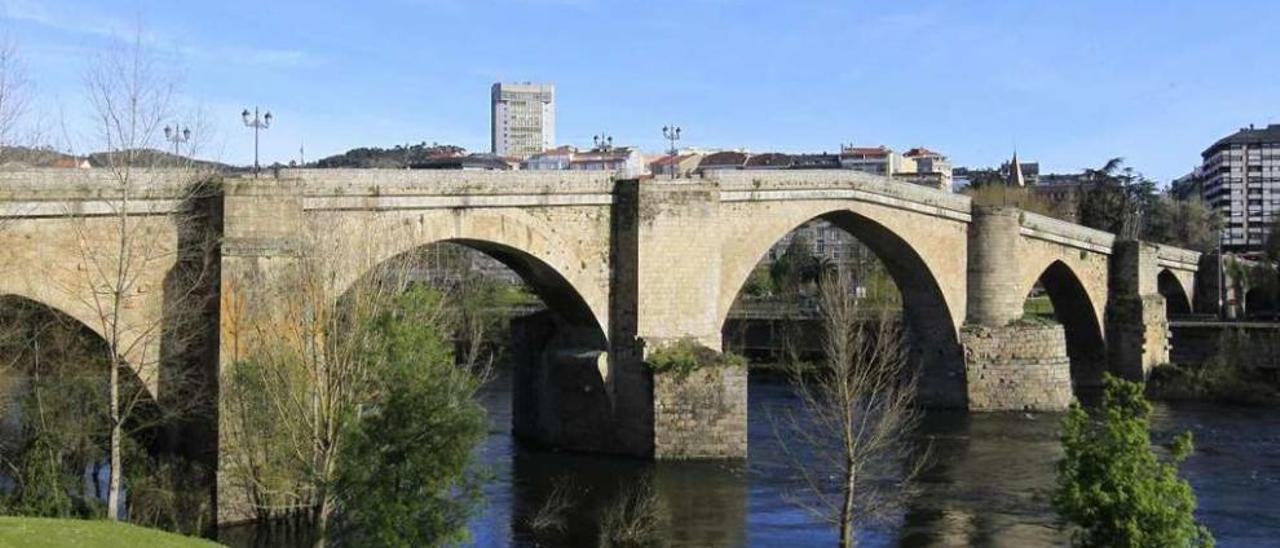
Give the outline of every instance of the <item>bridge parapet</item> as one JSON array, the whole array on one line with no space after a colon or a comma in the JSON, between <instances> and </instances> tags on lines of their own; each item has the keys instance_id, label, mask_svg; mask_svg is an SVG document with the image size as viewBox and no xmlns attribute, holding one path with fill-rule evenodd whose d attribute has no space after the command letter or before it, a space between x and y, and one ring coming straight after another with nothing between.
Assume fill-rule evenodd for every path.
<instances>
[{"instance_id":1,"label":"bridge parapet","mask_svg":"<svg viewBox=\"0 0 1280 548\"><path fill-rule=\"evenodd\" d=\"M1110 255L1116 238L1114 234L1027 211L1022 211L1020 216L1021 232L1023 236L1047 241L1092 252Z\"/></svg>"},{"instance_id":2,"label":"bridge parapet","mask_svg":"<svg viewBox=\"0 0 1280 548\"><path fill-rule=\"evenodd\" d=\"M114 215L119 213L120 185L121 174L106 168L84 169L31 168L12 170L0 170L0 217L25 217L32 218L65 216L70 214L88 216ZM141 215L170 214L180 209L182 199L190 195L190 183L209 172L187 169L153 169L135 168L128 172L130 197L129 213Z\"/></svg>"},{"instance_id":3,"label":"bridge parapet","mask_svg":"<svg viewBox=\"0 0 1280 548\"><path fill-rule=\"evenodd\" d=\"M280 179L299 181L306 196L452 196L523 195L608 194L613 191L614 179L609 173L580 171L509 171L422 170L371 169L286 169L280 171Z\"/></svg>"},{"instance_id":4,"label":"bridge parapet","mask_svg":"<svg viewBox=\"0 0 1280 548\"><path fill-rule=\"evenodd\" d=\"M871 174L848 170L801 170L767 171L716 170L704 173L704 179L714 181L720 186L721 202L752 201L789 201L847 199L874 203L905 210L966 222L970 222L971 202L969 197Z\"/></svg>"},{"instance_id":5,"label":"bridge parapet","mask_svg":"<svg viewBox=\"0 0 1280 548\"><path fill-rule=\"evenodd\" d=\"M1180 270L1194 272L1198 271L1202 253L1173 246L1162 244L1156 244L1157 250L1157 261L1159 266L1176 270Z\"/></svg>"}]
</instances>

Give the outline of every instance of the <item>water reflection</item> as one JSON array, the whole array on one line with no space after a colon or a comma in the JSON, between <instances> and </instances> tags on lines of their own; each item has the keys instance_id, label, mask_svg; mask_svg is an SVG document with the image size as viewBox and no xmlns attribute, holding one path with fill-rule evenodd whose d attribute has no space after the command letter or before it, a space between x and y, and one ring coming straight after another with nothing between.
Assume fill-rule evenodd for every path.
<instances>
[{"instance_id":1,"label":"water reflection","mask_svg":"<svg viewBox=\"0 0 1280 548\"><path fill-rule=\"evenodd\" d=\"M669 463L519 449L510 437L510 379L500 376L481 395L491 415L491 431L477 459L490 471L485 508L471 521L472 542L479 546L599 546L602 513L629 488L648 482L663 505L662 535L668 546L826 546L835 542L834 528L800 509L788 499L802 485L775 439L768 415L799 404L786 383L753 374L750 384L749 458L747 462ZM1061 415L1016 413L976 414L949 412L926 414L919 442L931 446L932 462L920 479L921 489L896 522L859 528L860 546L1064 546L1070 538L1056 525L1049 501L1059 449L1057 437ZM1223 546L1271 546L1280 535L1280 511L1273 501L1280 499L1280 413L1263 409L1237 409L1206 405L1157 405L1153 423L1156 443L1166 442L1177 431L1190 428L1196 436L1198 452L1186 463L1186 473L1199 495L1201 515ZM562 529L538 529L530 521L559 484L570 502ZM234 545L251 545L248 541L223 537Z\"/></svg>"}]
</instances>

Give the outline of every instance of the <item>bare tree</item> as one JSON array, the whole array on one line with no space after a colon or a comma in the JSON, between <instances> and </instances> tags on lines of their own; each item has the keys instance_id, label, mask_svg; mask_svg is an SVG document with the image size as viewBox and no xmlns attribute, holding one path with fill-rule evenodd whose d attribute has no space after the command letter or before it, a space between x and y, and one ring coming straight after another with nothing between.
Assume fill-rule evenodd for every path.
<instances>
[{"instance_id":1,"label":"bare tree","mask_svg":"<svg viewBox=\"0 0 1280 548\"><path fill-rule=\"evenodd\" d=\"M323 543L336 510L332 486L339 473L339 457L349 441L351 423L365 406L377 401L383 385L379 376L390 357L377 349L382 334L374 322L395 305L395 299L406 291L422 264L420 254L378 265L379 256L363 237L369 227L326 224L307 228L296 264L270 287L257 289L272 294L272 307L255 307L257 315L236 303L257 298L251 288L229 287L233 302L227 309L233 315L235 346L245 350L223 369L224 411L222 433L229 463L225 470L238 492L232 498L260 520L305 514L316 528L318 542ZM434 309L414 312L423 325L446 326L449 315L442 299ZM371 272L348 284L349 273Z\"/></svg>"},{"instance_id":2,"label":"bare tree","mask_svg":"<svg viewBox=\"0 0 1280 548\"><path fill-rule=\"evenodd\" d=\"M125 439L131 429L152 427L205 404L200 398L176 398L164 406L148 406L164 372L166 390L181 391L180 385L199 381L202 371L165 361L188 356L192 347L208 342L205 326L211 294L213 233L205 230L199 206L208 176L193 162L158 170L165 157L158 153L160 128L171 115L174 86L166 80L138 37L132 44L108 51L96 59L85 77L86 95L92 108L94 139L103 152L103 171L91 174L91 184L101 185L94 194L106 211L73 210L66 213L80 261L72 272L53 275L92 317L95 330L104 338L110 366L110 472L107 513L112 521L120 518ZM159 412L143 422L140 410L146 406Z\"/></svg>"},{"instance_id":3,"label":"bare tree","mask_svg":"<svg viewBox=\"0 0 1280 548\"><path fill-rule=\"evenodd\" d=\"M807 486L808 496L795 497L796 502L839 528L839 545L846 548L856 544L855 524L889 517L910 494L910 483L923 467L926 452L915 449L910 439L921 417L915 405L916 377L904 349L898 324L882 311L876 320L861 323L850 277L832 273L821 285L821 318L823 323L825 362L814 368L795 367L794 381L803 409L783 413L774 419L775 434Z\"/></svg>"},{"instance_id":4,"label":"bare tree","mask_svg":"<svg viewBox=\"0 0 1280 548\"><path fill-rule=\"evenodd\" d=\"M28 79L26 66L14 41L9 36L2 36L0 40L0 150L13 146L18 124L27 112L30 98L30 83Z\"/></svg>"}]
</instances>

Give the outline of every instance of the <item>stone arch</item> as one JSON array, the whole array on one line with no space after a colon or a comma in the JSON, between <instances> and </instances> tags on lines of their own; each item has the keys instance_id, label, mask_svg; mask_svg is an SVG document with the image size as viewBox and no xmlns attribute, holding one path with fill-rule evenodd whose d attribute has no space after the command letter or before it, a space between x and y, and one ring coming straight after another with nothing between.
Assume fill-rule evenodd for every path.
<instances>
[{"instance_id":1,"label":"stone arch","mask_svg":"<svg viewBox=\"0 0 1280 548\"><path fill-rule=\"evenodd\" d=\"M918 213L855 204L823 208L770 226L769 232L749 239L744 253L725 255L722 281L718 325L723 330L731 306L743 289L751 271L773 245L793 230L813 220L822 219L850 234L871 250L885 266L900 291L903 302L903 316L910 354L922 367L920 393L925 402L935 406L964 407L967 403L962 351L959 344L955 316L931 259L920 251L919 239L907 233L907 227L914 222L948 222ZM964 236L963 230L954 230L959 243L953 250L964 256ZM957 271L963 272L963 263L956 265Z\"/></svg>"},{"instance_id":2,"label":"stone arch","mask_svg":"<svg viewBox=\"0 0 1280 548\"><path fill-rule=\"evenodd\" d=\"M1171 316L1177 314L1188 314L1192 312L1191 300L1186 289L1174 273L1167 268L1160 271L1157 277L1158 292L1165 298L1167 315Z\"/></svg>"},{"instance_id":3,"label":"stone arch","mask_svg":"<svg viewBox=\"0 0 1280 548\"><path fill-rule=\"evenodd\" d=\"M1244 309L1244 319L1249 319L1267 317L1274 315L1277 304L1270 290L1265 287L1254 287L1246 290L1243 297Z\"/></svg>"},{"instance_id":4,"label":"stone arch","mask_svg":"<svg viewBox=\"0 0 1280 548\"><path fill-rule=\"evenodd\" d=\"M349 244L367 247L367 252L348 258L348 265L339 271L338 294L343 294L351 284L381 264L416 249L439 243L455 243L485 253L515 271L548 306L574 327L594 330L604 338L608 333L607 283L608 273L607 255L585 257L580 247L558 236L546 223L520 211L455 210L404 213L346 212L319 216L311 221L318 223L352 223L366 228L373 237L368 241Z\"/></svg>"},{"instance_id":5,"label":"stone arch","mask_svg":"<svg viewBox=\"0 0 1280 548\"><path fill-rule=\"evenodd\" d=\"M85 318L73 314L62 308L20 293L12 292L0 292L0 307L31 305L43 311L64 325L91 333L95 343L102 345L101 350L105 353L108 347L106 339L99 328L92 322L85 321ZM125 356L122 363L132 375L128 375L128 381L146 389L145 398L150 401L154 402L154 387L147 383L134 364Z\"/></svg>"},{"instance_id":6,"label":"stone arch","mask_svg":"<svg viewBox=\"0 0 1280 548\"><path fill-rule=\"evenodd\" d=\"M1018 261L1022 277L1018 297L1024 297L1030 293L1035 285L1052 269L1056 272L1066 271L1072 281L1078 285L1082 295L1086 297L1082 302L1089 305L1093 319L1085 325L1105 326L1105 306L1108 298L1109 257L1105 255L1023 237L1018 249L1019 254ZM1050 299L1056 308L1058 303L1050 293Z\"/></svg>"},{"instance_id":7,"label":"stone arch","mask_svg":"<svg viewBox=\"0 0 1280 548\"><path fill-rule=\"evenodd\" d=\"M1078 274L1062 260L1055 260L1047 266L1033 282L1024 287L1023 295L1029 294L1037 281L1042 285L1053 306L1056 320L1062 324L1065 334L1068 357L1070 361L1072 384L1078 389L1100 386L1102 375L1106 368L1105 342L1102 329L1096 311L1097 307Z\"/></svg>"},{"instance_id":8,"label":"stone arch","mask_svg":"<svg viewBox=\"0 0 1280 548\"><path fill-rule=\"evenodd\" d=\"M512 433L523 443L568 450L616 451L619 443L614 401L617 364L608 358L607 303L607 264L600 264L601 257L586 258L579 243L567 241L531 215L515 212L440 210L413 214L375 214L357 221L371 227L372 240L353 242L356 255L369 250L368 257L357 257L341 276L339 296L360 278L375 273L380 266L434 244L457 244L486 254L513 270L546 305L548 310L511 319ZM592 276L596 268L605 273L599 279ZM320 222L336 221L331 217Z\"/></svg>"}]
</instances>

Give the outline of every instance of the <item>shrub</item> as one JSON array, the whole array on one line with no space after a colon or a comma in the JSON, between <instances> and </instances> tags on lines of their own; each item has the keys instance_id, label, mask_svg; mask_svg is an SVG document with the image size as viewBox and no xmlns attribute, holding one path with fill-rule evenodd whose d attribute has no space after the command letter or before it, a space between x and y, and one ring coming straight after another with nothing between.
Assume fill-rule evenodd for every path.
<instances>
[{"instance_id":1,"label":"shrub","mask_svg":"<svg viewBox=\"0 0 1280 548\"><path fill-rule=\"evenodd\" d=\"M652 369L658 373L670 373L683 377L697 370L708 367L746 367L746 361L744 357L730 352L721 353L705 346L692 337L685 337L672 344L658 349L651 353L647 361Z\"/></svg>"},{"instance_id":2,"label":"shrub","mask_svg":"<svg viewBox=\"0 0 1280 548\"><path fill-rule=\"evenodd\" d=\"M604 509L601 517L599 545L604 547L621 546L651 546L660 543L666 520L666 509L649 479L645 480L626 489Z\"/></svg>"},{"instance_id":3,"label":"shrub","mask_svg":"<svg viewBox=\"0 0 1280 548\"><path fill-rule=\"evenodd\" d=\"M1073 543L1082 546L1132 547L1213 546L1214 542L1209 531L1195 521L1196 498L1190 485L1178 475L1178 466L1192 451L1191 435L1186 432L1175 439L1170 462L1160 462L1152 452L1149 437L1150 405L1143 396L1141 384L1125 381L1108 375L1104 377L1105 389L1104 400L1095 420L1078 403L1074 403L1063 423L1062 443L1065 454L1058 464L1057 486L1053 498L1053 505L1060 518L1074 526Z\"/></svg>"}]
</instances>

